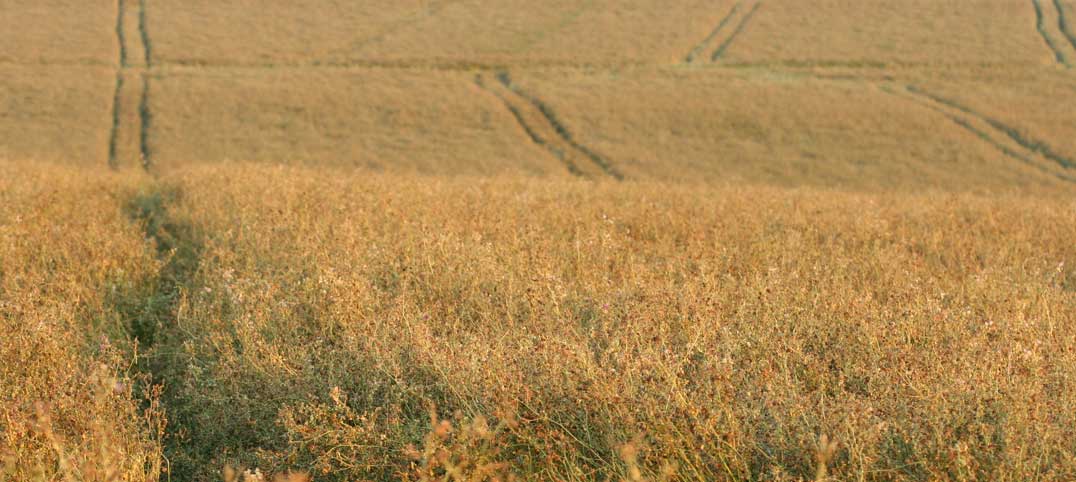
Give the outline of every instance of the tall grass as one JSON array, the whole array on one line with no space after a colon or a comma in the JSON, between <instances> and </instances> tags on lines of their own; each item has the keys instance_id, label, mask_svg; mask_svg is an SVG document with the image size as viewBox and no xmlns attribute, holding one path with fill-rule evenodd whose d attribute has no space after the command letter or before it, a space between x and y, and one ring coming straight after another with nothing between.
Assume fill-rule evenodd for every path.
<instances>
[{"instance_id":1,"label":"tall grass","mask_svg":"<svg viewBox=\"0 0 1076 482\"><path fill-rule=\"evenodd\" d=\"M1076 204L1055 198L850 193L753 187L701 188L518 178L435 178L236 165L174 171L159 180L10 165L0 193L0 280L5 338L0 342L2 447L7 480L368 480L1066 480L1076 473L1076 334Z\"/></svg>"},{"instance_id":2,"label":"tall grass","mask_svg":"<svg viewBox=\"0 0 1076 482\"><path fill-rule=\"evenodd\" d=\"M169 445L176 476L204 480L220 465L256 467L268 473L301 467L323 480L522 477L528 479L588 480L610 478L916 480L1062 479L1074 473L1073 321L1076 314L1076 218L1070 201L942 195L871 195L762 188L691 189L657 185L334 175L298 169L232 167L188 170L164 181L181 195L168 211L173 223L188 226L201 247L198 271L185 283L175 322L153 356L169 370L164 397L177 438Z\"/></svg>"},{"instance_id":3,"label":"tall grass","mask_svg":"<svg viewBox=\"0 0 1076 482\"><path fill-rule=\"evenodd\" d=\"M151 388L134 366L139 349L130 336L130 314L143 301L154 278L158 266L136 225L128 221L117 201L128 196L137 181L130 178L56 168L4 163L0 180L0 331L0 425L0 481L54 481L157 481L162 471L161 443L164 419Z\"/></svg>"}]
</instances>

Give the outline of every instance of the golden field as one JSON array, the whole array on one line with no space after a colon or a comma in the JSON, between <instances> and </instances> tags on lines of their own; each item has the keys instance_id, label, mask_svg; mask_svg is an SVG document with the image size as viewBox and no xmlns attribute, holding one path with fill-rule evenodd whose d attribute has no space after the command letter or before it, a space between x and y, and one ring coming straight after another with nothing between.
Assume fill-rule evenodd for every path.
<instances>
[{"instance_id":1,"label":"golden field","mask_svg":"<svg viewBox=\"0 0 1076 482\"><path fill-rule=\"evenodd\" d=\"M865 1L720 0L378 1L123 0L100 2L0 0L0 329L0 482L623 481L1076 481L1076 76L1076 3L1071 0Z\"/></svg>"},{"instance_id":2,"label":"golden field","mask_svg":"<svg viewBox=\"0 0 1076 482\"><path fill-rule=\"evenodd\" d=\"M139 174L85 177L81 170L6 166L3 263L6 358L21 361L5 372L6 424L22 420L5 438L13 480L24 480L34 467L66 467L83 477L105 454L125 463L126 480L143 480L163 450L172 480L215 480L223 466L256 467L267 473L301 469L321 480L428 479L458 472L464 479L503 478L578 480L617 478L813 480L821 464L838 480L1049 480L1073 474L1076 344L1071 327L1076 318L1076 207L1071 199L939 194L869 194L739 185L708 187L545 180L528 177L459 178L358 174L322 169L234 165L184 169L153 180ZM117 454L95 450L101 424L121 424L129 447ZM53 435L62 445L34 430L30 397L52 402ZM95 368L107 374L110 391L91 399ZM63 408L91 403L101 411L61 415ZM134 398L150 411L141 418L128 413ZM159 407L165 407L166 433L159 434ZM821 434L837 445L820 450Z\"/></svg>"}]
</instances>

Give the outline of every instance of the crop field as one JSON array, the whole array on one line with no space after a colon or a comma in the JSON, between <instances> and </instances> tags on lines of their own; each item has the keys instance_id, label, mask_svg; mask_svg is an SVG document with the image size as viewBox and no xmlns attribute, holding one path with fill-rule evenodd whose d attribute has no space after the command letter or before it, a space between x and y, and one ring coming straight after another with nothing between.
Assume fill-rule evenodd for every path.
<instances>
[{"instance_id":1,"label":"crop field","mask_svg":"<svg viewBox=\"0 0 1076 482\"><path fill-rule=\"evenodd\" d=\"M1076 0L677 0L371 0L39 0L0 0L0 369L0 482L695 481L1076 481Z\"/></svg>"}]
</instances>

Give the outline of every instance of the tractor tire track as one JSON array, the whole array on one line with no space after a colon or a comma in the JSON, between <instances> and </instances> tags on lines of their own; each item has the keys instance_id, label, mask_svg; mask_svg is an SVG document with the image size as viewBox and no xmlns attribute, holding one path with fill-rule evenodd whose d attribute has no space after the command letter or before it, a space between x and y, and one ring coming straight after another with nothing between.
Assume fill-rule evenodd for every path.
<instances>
[{"instance_id":1,"label":"tractor tire track","mask_svg":"<svg viewBox=\"0 0 1076 482\"><path fill-rule=\"evenodd\" d=\"M563 163L569 172L573 175L582 177L586 175L567 155L564 150L554 145L537 132L526 120L525 116L520 108L513 104L511 100L497 90L486 85L484 78L480 75L475 78L476 85L481 89L491 94L500 100L524 131L532 143L547 151Z\"/></svg>"},{"instance_id":2,"label":"tractor tire track","mask_svg":"<svg viewBox=\"0 0 1076 482\"><path fill-rule=\"evenodd\" d=\"M624 176L605 158L587 147L576 141L574 137L549 106L536 97L524 91L513 83L507 72L501 72L496 75L498 80L508 91L512 92L536 108L557 134L566 144L592 162L606 175L619 181L624 180Z\"/></svg>"},{"instance_id":3,"label":"tractor tire track","mask_svg":"<svg viewBox=\"0 0 1076 482\"><path fill-rule=\"evenodd\" d=\"M1034 151L1020 153L1019 149L1027 150L1018 144L1016 149L999 140L994 136L1006 137L1005 132L996 132L992 135L987 129L976 126L973 121L960 116L962 112L958 109L941 104L906 87L903 94L887 86L880 86L883 91L892 95L930 110L942 116L962 128L968 131L1006 156L1038 170L1060 180L1076 184L1076 175L1071 175L1048 168L1049 161L1034 159L1038 157Z\"/></svg>"},{"instance_id":4,"label":"tractor tire track","mask_svg":"<svg viewBox=\"0 0 1076 482\"><path fill-rule=\"evenodd\" d=\"M147 25L147 17L146 0L139 0L138 27L142 43L145 64L148 69L153 66L152 46L149 35Z\"/></svg>"},{"instance_id":5,"label":"tractor tire track","mask_svg":"<svg viewBox=\"0 0 1076 482\"><path fill-rule=\"evenodd\" d=\"M146 73L142 73L142 93L139 105L139 150L141 165L144 169L148 171L153 167L151 146L149 140L149 133L152 126L152 115L149 104L150 100L150 76Z\"/></svg>"},{"instance_id":6,"label":"tractor tire track","mask_svg":"<svg viewBox=\"0 0 1076 482\"><path fill-rule=\"evenodd\" d=\"M126 10L126 4L125 0L117 0L116 9L117 13L116 28L115 26L118 45L118 55L119 59L118 64L121 69L128 67L128 55L126 41L126 36L124 30L124 14Z\"/></svg>"},{"instance_id":7,"label":"tractor tire track","mask_svg":"<svg viewBox=\"0 0 1076 482\"><path fill-rule=\"evenodd\" d=\"M761 7L763 2L759 1L751 8L749 12L745 15L732 33L718 48L711 57L712 62L720 59L736 39L744 30L749 22Z\"/></svg>"},{"instance_id":8,"label":"tractor tire track","mask_svg":"<svg viewBox=\"0 0 1076 482\"><path fill-rule=\"evenodd\" d=\"M109 168L118 169L119 165L118 154L120 129L122 117L121 109L122 97L122 92L124 85L124 80L122 70L116 73L116 80L112 108L112 119L109 142L108 159Z\"/></svg>"},{"instance_id":9,"label":"tractor tire track","mask_svg":"<svg viewBox=\"0 0 1076 482\"><path fill-rule=\"evenodd\" d=\"M685 58L685 63L691 63L704 52L707 47L712 43L731 21L736 15L742 6L742 2L736 2L727 14L703 41L693 48Z\"/></svg>"},{"instance_id":10,"label":"tractor tire track","mask_svg":"<svg viewBox=\"0 0 1076 482\"><path fill-rule=\"evenodd\" d=\"M1067 7L1059 0L1053 0L1054 5L1057 10L1059 19L1058 24L1059 28L1063 35L1068 41L1075 52L1076 50L1076 33L1073 32L1071 27L1068 22L1067 11Z\"/></svg>"},{"instance_id":11,"label":"tractor tire track","mask_svg":"<svg viewBox=\"0 0 1076 482\"><path fill-rule=\"evenodd\" d=\"M109 135L108 156L108 166L113 169L118 169L118 161L117 156L121 115L120 110L121 106L123 83L123 71L127 66L127 49L123 21L125 9L125 0L116 0L116 21L115 30L117 41L117 64L116 79L112 103L111 122Z\"/></svg>"},{"instance_id":12,"label":"tractor tire track","mask_svg":"<svg viewBox=\"0 0 1076 482\"><path fill-rule=\"evenodd\" d=\"M1016 129L992 117L980 113L950 99L928 92L923 89L913 85L908 85L905 90L919 97L955 110L984 122L1010 139L1018 145L1025 149L1052 161L1064 169L1076 169L1076 160L1067 157L1060 154L1044 142L1027 136Z\"/></svg>"},{"instance_id":13,"label":"tractor tire track","mask_svg":"<svg viewBox=\"0 0 1076 482\"><path fill-rule=\"evenodd\" d=\"M1058 46L1053 38L1046 29L1045 14L1040 0L1032 0L1036 15L1036 27L1041 36L1048 47L1054 54L1057 63L1066 66L1071 66Z\"/></svg>"}]
</instances>

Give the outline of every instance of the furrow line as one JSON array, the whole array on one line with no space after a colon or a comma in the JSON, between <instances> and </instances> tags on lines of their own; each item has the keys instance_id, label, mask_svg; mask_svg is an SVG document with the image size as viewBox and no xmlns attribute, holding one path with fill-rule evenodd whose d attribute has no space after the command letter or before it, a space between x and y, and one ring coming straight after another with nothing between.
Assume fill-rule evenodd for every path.
<instances>
[{"instance_id":1,"label":"furrow line","mask_svg":"<svg viewBox=\"0 0 1076 482\"><path fill-rule=\"evenodd\" d=\"M1076 33L1073 32L1071 27L1068 22L1067 11L1067 7L1059 0L1053 0L1059 16L1059 28L1064 36L1071 45L1074 51L1076 51Z\"/></svg>"},{"instance_id":2,"label":"furrow line","mask_svg":"<svg viewBox=\"0 0 1076 482\"><path fill-rule=\"evenodd\" d=\"M762 1L758 1L742 19L730 36L722 43L714 53L711 58L712 61L716 61L722 57L726 51L736 39L743 31L762 5Z\"/></svg>"},{"instance_id":3,"label":"furrow line","mask_svg":"<svg viewBox=\"0 0 1076 482\"><path fill-rule=\"evenodd\" d=\"M625 178L607 159L592 150L576 141L571 133L561 121L552 109L538 98L524 91L514 84L507 72L501 72L497 74L497 78L503 86L531 104L536 108L553 128L560 138L575 150L587 158L607 175L619 181Z\"/></svg>"},{"instance_id":4,"label":"furrow line","mask_svg":"<svg viewBox=\"0 0 1076 482\"><path fill-rule=\"evenodd\" d=\"M117 10L116 33L118 44L119 66L125 69L128 65L126 40L126 36L124 32L124 14L126 10L126 4L125 0L117 0Z\"/></svg>"},{"instance_id":5,"label":"furrow line","mask_svg":"<svg viewBox=\"0 0 1076 482\"><path fill-rule=\"evenodd\" d=\"M1041 36L1046 44L1054 54L1056 61L1061 65L1069 66L1069 64L1053 38L1046 29L1044 12L1040 0L1032 0L1033 5L1036 13L1036 27Z\"/></svg>"},{"instance_id":6,"label":"furrow line","mask_svg":"<svg viewBox=\"0 0 1076 482\"><path fill-rule=\"evenodd\" d=\"M926 91L914 85L908 85L907 90L922 97L957 110L985 122L1011 139L1023 148L1036 153L1050 160L1067 169L1076 169L1076 160L1064 156L1056 152L1048 145L1042 141L1028 137L1016 129L994 118L975 111L955 101Z\"/></svg>"},{"instance_id":7,"label":"furrow line","mask_svg":"<svg viewBox=\"0 0 1076 482\"><path fill-rule=\"evenodd\" d=\"M692 63L714 40L735 16L738 12L742 5L742 2L736 2L726 16L722 19L714 30L685 57L685 63Z\"/></svg>"},{"instance_id":8,"label":"furrow line","mask_svg":"<svg viewBox=\"0 0 1076 482\"><path fill-rule=\"evenodd\" d=\"M111 168L118 169L119 165L118 156L118 147L122 113L121 115L121 109L122 91L124 83L123 75L122 71L118 71L116 77L116 81L113 99L112 114L112 119L109 143L108 163Z\"/></svg>"},{"instance_id":9,"label":"furrow line","mask_svg":"<svg viewBox=\"0 0 1076 482\"><path fill-rule=\"evenodd\" d=\"M476 77L475 81L479 88L497 97L511 114L533 143L547 151L563 163L569 172L574 175L583 177L585 174L568 157L564 151L558 148L545 139L533 128L528 124L522 111L503 95L499 92L487 86L481 75Z\"/></svg>"},{"instance_id":10,"label":"furrow line","mask_svg":"<svg viewBox=\"0 0 1076 482\"><path fill-rule=\"evenodd\" d=\"M1076 183L1076 177L1050 169L1032 158L1038 153L1031 151L1029 155L1018 151L998 140L988 132L976 126L970 121L943 108L948 107L955 110L960 110L953 107L942 104L909 89L907 91L913 97L906 97L883 85L882 90L897 97L909 100L946 118L957 125L973 134L1006 156L1021 162L1056 178L1067 182ZM1005 132L999 132L997 135L1006 136ZM1023 145L1019 147L1026 149Z\"/></svg>"},{"instance_id":11,"label":"furrow line","mask_svg":"<svg viewBox=\"0 0 1076 482\"><path fill-rule=\"evenodd\" d=\"M144 57L146 67L149 68L153 66L152 59L152 49L147 27L146 0L140 0L138 17L140 37L143 45Z\"/></svg>"},{"instance_id":12,"label":"furrow line","mask_svg":"<svg viewBox=\"0 0 1076 482\"><path fill-rule=\"evenodd\" d=\"M116 0L116 23L115 30L117 41L118 66L116 73L116 80L112 102L111 124L109 134L108 157L108 164L111 169L118 169L118 152L119 132L121 120L121 99L123 84L123 71L127 66L127 50L123 24L125 8L125 0Z\"/></svg>"},{"instance_id":13,"label":"furrow line","mask_svg":"<svg viewBox=\"0 0 1076 482\"><path fill-rule=\"evenodd\" d=\"M149 91L150 83L148 73L142 73L142 94L139 106L139 149L142 167L148 171L153 167L150 144L149 143L149 133L152 126L152 115L149 106Z\"/></svg>"}]
</instances>

